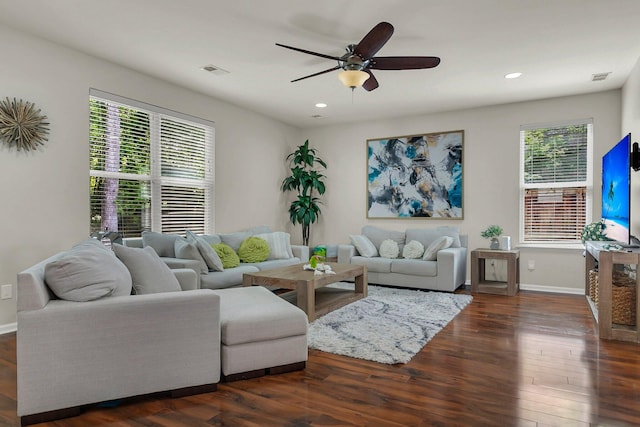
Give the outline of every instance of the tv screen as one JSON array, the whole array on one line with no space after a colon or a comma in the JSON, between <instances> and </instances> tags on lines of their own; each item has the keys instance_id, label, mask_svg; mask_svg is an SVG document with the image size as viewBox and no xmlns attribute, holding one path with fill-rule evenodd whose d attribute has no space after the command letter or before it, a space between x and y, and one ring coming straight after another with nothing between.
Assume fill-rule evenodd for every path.
<instances>
[{"instance_id":1,"label":"tv screen","mask_svg":"<svg viewBox=\"0 0 640 427\"><path fill-rule=\"evenodd\" d=\"M631 136L629 133L602 157L602 220L606 227L604 231L606 237L624 244L630 244L630 170Z\"/></svg>"}]
</instances>

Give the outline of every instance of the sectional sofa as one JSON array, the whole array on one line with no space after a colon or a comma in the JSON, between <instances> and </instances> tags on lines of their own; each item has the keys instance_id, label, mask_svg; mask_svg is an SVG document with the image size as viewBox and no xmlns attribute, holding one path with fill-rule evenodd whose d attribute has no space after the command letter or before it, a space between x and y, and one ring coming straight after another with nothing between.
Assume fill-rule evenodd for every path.
<instances>
[{"instance_id":1,"label":"sectional sofa","mask_svg":"<svg viewBox=\"0 0 640 427\"><path fill-rule=\"evenodd\" d=\"M212 290L199 288L199 274L190 268L171 270L151 247L137 248L116 245L110 250L97 241L90 239L40 262L17 274L17 410L22 426L77 415L88 405L103 402L114 405L122 398L167 391L174 397L213 391L220 379L233 380L303 369L307 359L307 316L302 310L261 287Z\"/></svg>"},{"instance_id":2,"label":"sectional sofa","mask_svg":"<svg viewBox=\"0 0 640 427\"><path fill-rule=\"evenodd\" d=\"M131 247L152 247L170 268L190 268L197 272L200 283L198 288L209 289L222 289L241 285L243 274L282 267L309 261L309 247L290 244L290 237L288 233L273 231L267 226L258 226L243 231L195 236L187 232L187 238L176 235L147 232L143 232L141 238L125 239L124 244ZM265 261L249 263L241 262L237 267L229 268L221 268L208 260L202 257L207 246L225 243L237 252L244 239L254 236L260 237L266 240L271 250L269 256Z\"/></svg>"}]
</instances>

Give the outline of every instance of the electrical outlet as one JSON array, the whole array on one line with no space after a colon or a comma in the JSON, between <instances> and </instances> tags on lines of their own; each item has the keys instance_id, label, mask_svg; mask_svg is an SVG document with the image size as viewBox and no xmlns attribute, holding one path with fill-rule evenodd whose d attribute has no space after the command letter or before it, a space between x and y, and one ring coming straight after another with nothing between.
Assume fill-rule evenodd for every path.
<instances>
[{"instance_id":1,"label":"electrical outlet","mask_svg":"<svg viewBox=\"0 0 640 427\"><path fill-rule=\"evenodd\" d=\"M6 284L1 286L0 291L0 299L11 299L12 297L12 284Z\"/></svg>"},{"instance_id":2,"label":"electrical outlet","mask_svg":"<svg viewBox=\"0 0 640 427\"><path fill-rule=\"evenodd\" d=\"M535 260L529 260L528 263L528 270L533 271L535 268Z\"/></svg>"}]
</instances>

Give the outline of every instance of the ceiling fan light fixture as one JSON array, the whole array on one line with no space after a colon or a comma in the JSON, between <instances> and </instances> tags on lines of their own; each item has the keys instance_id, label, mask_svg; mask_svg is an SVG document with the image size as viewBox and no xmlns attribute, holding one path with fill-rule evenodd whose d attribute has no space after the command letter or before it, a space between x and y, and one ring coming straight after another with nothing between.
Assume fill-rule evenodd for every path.
<instances>
[{"instance_id":1,"label":"ceiling fan light fixture","mask_svg":"<svg viewBox=\"0 0 640 427\"><path fill-rule=\"evenodd\" d=\"M344 85L353 89L357 87L361 87L364 83L369 77L369 73L359 70L346 70L339 73L338 77Z\"/></svg>"}]
</instances>

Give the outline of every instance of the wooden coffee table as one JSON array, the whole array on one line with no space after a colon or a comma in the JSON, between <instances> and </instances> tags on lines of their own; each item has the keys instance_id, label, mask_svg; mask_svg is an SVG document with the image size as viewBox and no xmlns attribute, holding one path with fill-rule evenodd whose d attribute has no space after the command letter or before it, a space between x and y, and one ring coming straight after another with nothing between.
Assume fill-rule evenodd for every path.
<instances>
[{"instance_id":1,"label":"wooden coffee table","mask_svg":"<svg viewBox=\"0 0 640 427\"><path fill-rule=\"evenodd\" d=\"M297 305L307 313L310 322L316 318L340 307L367 296L367 267L348 264L328 263L336 274L314 275L313 271L303 270L303 263L280 268L252 273L244 273L243 278L243 286L262 285L284 289L295 290L297 295L296 299ZM354 291L324 287L330 284L347 279L355 279ZM315 292L321 288L325 289Z\"/></svg>"}]
</instances>

